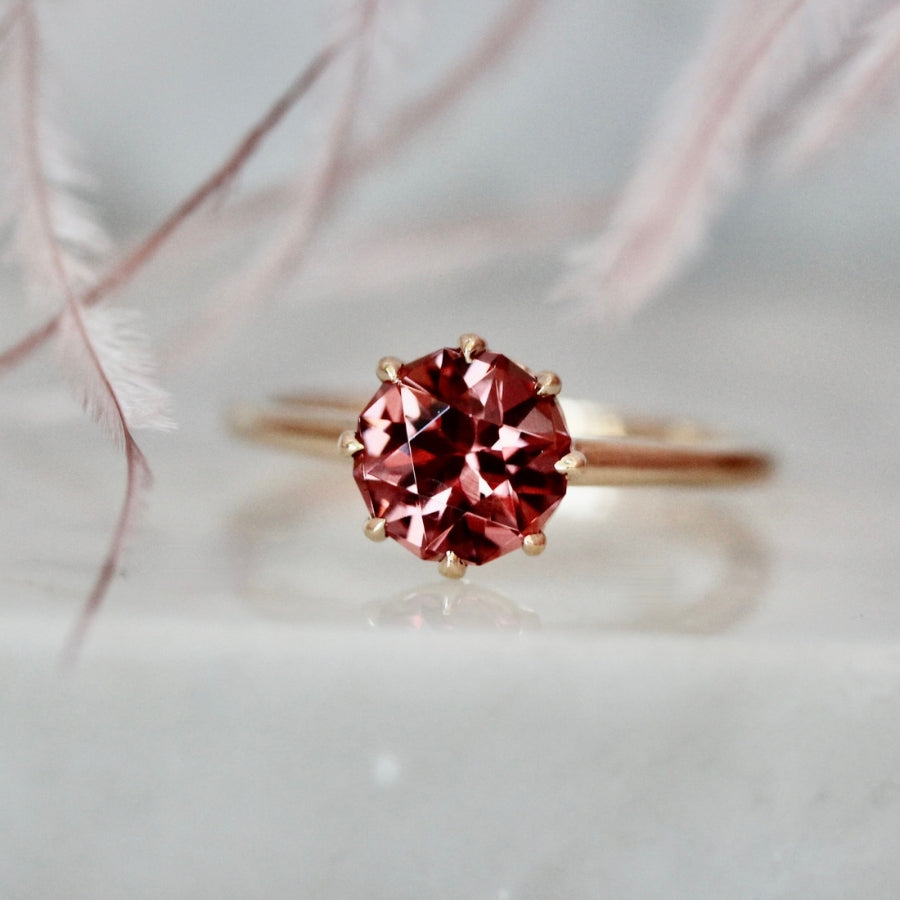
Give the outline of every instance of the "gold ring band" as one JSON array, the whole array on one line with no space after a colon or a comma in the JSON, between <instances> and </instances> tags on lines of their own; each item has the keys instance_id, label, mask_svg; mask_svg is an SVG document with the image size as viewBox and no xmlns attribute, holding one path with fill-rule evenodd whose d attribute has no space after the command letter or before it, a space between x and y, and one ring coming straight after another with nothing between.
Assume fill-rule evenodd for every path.
<instances>
[{"instance_id":1,"label":"gold ring band","mask_svg":"<svg viewBox=\"0 0 900 900\"><path fill-rule=\"evenodd\" d=\"M646 485L736 485L761 480L771 471L771 460L765 453L731 446L723 436L685 420L670 420L623 416L595 402L560 398L560 402L573 436L573 448L584 454L587 464L572 485L615 486ZM315 457L340 460L336 449L340 435L352 425L366 398L343 395L310 393L280 396L265 404L240 404L231 409L230 424L235 433L253 441Z\"/></svg>"}]
</instances>

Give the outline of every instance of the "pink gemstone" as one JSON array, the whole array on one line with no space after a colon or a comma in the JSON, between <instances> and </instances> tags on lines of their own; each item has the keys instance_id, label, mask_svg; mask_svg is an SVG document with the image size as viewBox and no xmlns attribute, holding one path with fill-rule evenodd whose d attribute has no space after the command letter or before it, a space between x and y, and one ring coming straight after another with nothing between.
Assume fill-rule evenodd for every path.
<instances>
[{"instance_id":1,"label":"pink gemstone","mask_svg":"<svg viewBox=\"0 0 900 900\"><path fill-rule=\"evenodd\" d=\"M566 492L566 477L556 472L554 464L571 449L571 441L555 397L538 397L534 375L502 355L485 351L468 364L460 350L445 348L401 367L397 383L385 382L359 417L358 436L365 448L355 456L354 475L371 515L386 519L386 533L425 560L441 559L450 550L470 564L483 564L521 546L524 535L540 531Z\"/></svg>"}]
</instances>

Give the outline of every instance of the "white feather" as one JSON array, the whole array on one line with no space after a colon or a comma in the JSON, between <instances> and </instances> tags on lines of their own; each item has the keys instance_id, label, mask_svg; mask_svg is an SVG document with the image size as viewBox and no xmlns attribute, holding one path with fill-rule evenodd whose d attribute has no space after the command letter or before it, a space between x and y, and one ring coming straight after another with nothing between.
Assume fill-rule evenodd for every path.
<instances>
[{"instance_id":1,"label":"white feather","mask_svg":"<svg viewBox=\"0 0 900 900\"><path fill-rule=\"evenodd\" d=\"M573 255L569 274L556 294L588 300L597 311L624 315L638 308L665 284L702 245L712 219L743 176L751 147L761 121L796 87L810 69L838 53L872 4L871 0L783 0L761 3L756 0L733 0L723 7L697 57L678 79L652 139L648 142L632 179L627 184L602 236Z\"/></svg>"},{"instance_id":2,"label":"white feather","mask_svg":"<svg viewBox=\"0 0 900 900\"><path fill-rule=\"evenodd\" d=\"M60 316L57 343L64 370L78 374L73 380L73 388L85 409L117 439L122 436L122 420L132 429L172 430L175 426L168 415L169 397L153 380L156 368L140 325L140 316L136 311L100 305L89 308L81 308L80 321L67 310ZM95 354L103 364L98 366L90 354ZM109 402L109 393L114 394L114 402ZM111 393L104 381L108 381Z\"/></svg>"}]
</instances>

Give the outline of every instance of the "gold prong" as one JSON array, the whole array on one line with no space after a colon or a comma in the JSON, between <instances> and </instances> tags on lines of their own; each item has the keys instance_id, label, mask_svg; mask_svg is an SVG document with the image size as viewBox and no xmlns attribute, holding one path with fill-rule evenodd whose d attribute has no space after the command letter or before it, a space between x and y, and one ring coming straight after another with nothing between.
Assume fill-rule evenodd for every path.
<instances>
[{"instance_id":1,"label":"gold prong","mask_svg":"<svg viewBox=\"0 0 900 900\"><path fill-rule=\"evenodd\" d=\"M536 556L541 554L546 548L546 537L542 531L537 533L529 534L524 537L522 548L526 555L531 556Z\"/></svg>"},{"instance_id":2,"label":"gold prong","mask_svg":"<svg viewBox=\"0 0 900 900\"><path fill-rule=\"evenodd\" d=\"M371 517L364 523L364 533L372 542L382 542L387 538L386 527L386 519L378 517Z\"/></svg>"},{"instance_id":3,"label":"gold prong","mask_svg":"<svg viewBox=\"0 0 900 900\"><path fill-rule=\"evenodd\" d=\"M554 396L560 393L562 386L561 378L556 373L549 371L541 371L536 375L537 391L538 396L545 397Z\"/></svg>"},{"instance_id":4,"label":"gold prong","mask_svg":"<svg viewBox=\"0 0 900 900\"><path fill-rule=\"evenodd\" d=\"M440 574L446 577L456 579L463 577L467 568L467 563L459 558L453 551L447 551L443 559L441 559L438 565L438 570Z\"/></svg>"},{"instance_id":5,"label":"gold prong","mask_svg":"<svg viewBox=\"0 0 900 900\"><path fill-rule=\"evenodd\" d=\"M379 360L376 369L376 373L379 379L383 382L388 382L397 383L399 368L403 365L402 361L390 355Z\"/></svg>"},{"instance_id":6,"label":"gold prong","mask_svg":"<svg viewBox=\"0 0 900 900\"><path fill-rule=\"evenodd\" d=\"M472 363L474 358L486 350L487 346L483 338L474 333L467 333L460 336L459 343L460 349L467 363Z\"/></svg>"},{"instance_id":7,"label":"gold prong","mask_svg":"<svg viewBox=\"0 0 900 900\"><path fill-rule=\"evenodd\" d=\"M587 464L586 456L581 451L571 451L559 460L554 467L557 472L568 477L576 477L581 474Z\"/></svg>"},{"instance_id":8,"label":"gold prong","mask_svg":"<svg viewBox=\"0 0 900 900\"><path fill-rule=\"evenodd\" d=\"M338 448L340 453L345 456L350 457L363 450L364 446L359 440L353 431L349 430L343 432L340 436L338 442Z\"/></svg>"}]
</instances>

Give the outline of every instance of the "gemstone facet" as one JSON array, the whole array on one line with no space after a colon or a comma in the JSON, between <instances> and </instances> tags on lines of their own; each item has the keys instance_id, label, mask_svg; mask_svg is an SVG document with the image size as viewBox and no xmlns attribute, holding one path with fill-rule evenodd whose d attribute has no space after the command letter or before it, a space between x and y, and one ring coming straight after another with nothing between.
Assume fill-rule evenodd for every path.
<instances>
[{"instance_id":1,"label":"gemstone facet","mask_svg":"<svg viewBox=\"0 0 900 900\"><path fill-rule=\"evenodd\" d=\"M363 448L354 455L354 476L372 517L385 520L384 532L423 559L440 561L450 552L466 563L480 565L522 546L526 536L538 534L566 492L567 478L554 467L571 450L571 441L555 396L539 394L540 385L532 373L503 355L484 350L444 348L398 368L395 379L385 381L361 413L356 436Z\"/></svg>"}]
</instances>

